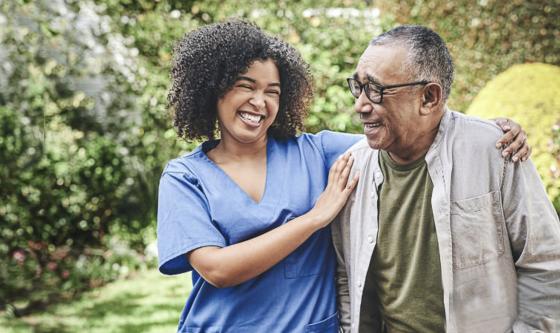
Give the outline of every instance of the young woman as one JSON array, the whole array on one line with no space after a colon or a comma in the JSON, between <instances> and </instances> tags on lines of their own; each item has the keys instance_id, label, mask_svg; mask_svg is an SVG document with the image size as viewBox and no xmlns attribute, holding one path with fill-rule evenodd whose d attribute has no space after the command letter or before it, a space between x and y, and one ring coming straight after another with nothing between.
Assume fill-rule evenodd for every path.
<instances>
[{"instance_id":1,"label":"young woman","mask_svg":"<svg viewBox=\"0 0 560 333\"><path fill-rule=\"evenodd\" d=\"M348 155L337 158L362 136L323 131L316 135L296 133L301 130L312 91L308 67L296 50L281 40L267 35L254 25L238 20L202 27L186 35L176 49L169 100L174 112L174 122L180 137L190 140L205 138L209 139L191 153L171 161L164 170L160 184L158 215L158 243L161 273L176 274L192 271L193 288L180 319L178 332L338 332L334 284L335 260L328 225L343 206L359 179L348 179L352 158ZM212 139L218 131L220 140Z\"/></svg>"}]
</instances>

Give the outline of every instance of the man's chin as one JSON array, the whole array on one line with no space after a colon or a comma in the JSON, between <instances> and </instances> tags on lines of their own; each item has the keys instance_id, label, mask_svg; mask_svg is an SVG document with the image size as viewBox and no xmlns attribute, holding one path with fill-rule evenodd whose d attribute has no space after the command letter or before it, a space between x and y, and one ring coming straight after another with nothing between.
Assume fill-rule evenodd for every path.
<instances>
[{"instance_id":1,"label":"man's chin","mask_svg":"<svg viewBox=\"0 0 560 333\"><path fill-rule=\"evenodd\" d=\"M370 148L378 150L381 149L382 146L380 141L379 140L375 140L373 139L367 138L368 146L369 144Z\"/></svg>"}]
</instances>

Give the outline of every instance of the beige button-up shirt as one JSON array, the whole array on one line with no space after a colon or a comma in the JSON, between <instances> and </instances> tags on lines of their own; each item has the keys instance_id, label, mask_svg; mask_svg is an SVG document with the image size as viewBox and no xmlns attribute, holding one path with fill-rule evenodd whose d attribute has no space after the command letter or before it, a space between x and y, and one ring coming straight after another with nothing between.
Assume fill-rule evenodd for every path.
<instances>
[{"instance_id":1,"label":"beige button-up shirt","mask_svg":"<svg viewBox=\"0 0 560 333\"><path fill-rule=\"evenodd\" d=\"M557 214L547 197L538 173L530 161L514 164L504 160L494 145L502 133L494 124L447 110L442 119L437 135L426 156L428 171L433 182L432 207L438 241L444 297L446 332L560 332L560 223ZM366 311L374 306L369 299L362 300L362 294L369 265L376 244L378 225L378 195L383 176L378 164L378 151L370 148L363 140L350 148L355 160L352 172L360 172L361 176L356 190L332 227L333 239L338 258L337 281L340 322L343 332L358 332L361 306Z\"/></svg>"}]
</instances>

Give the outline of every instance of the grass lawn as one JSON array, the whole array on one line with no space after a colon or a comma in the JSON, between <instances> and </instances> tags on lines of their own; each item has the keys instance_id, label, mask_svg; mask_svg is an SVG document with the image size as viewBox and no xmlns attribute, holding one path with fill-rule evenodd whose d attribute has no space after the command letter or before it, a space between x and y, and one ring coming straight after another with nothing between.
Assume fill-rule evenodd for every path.
<instances>
[{"instance_id":1,"label":"grass lawn","mask_svg":"<svg viewBox=\"0 0 560 333\"><path fill-rule=\"evenodd\" d=\"M5 314L0 312L0 332L5 333L47 333L72 333L77 332L108 333L163 332L167 333L176 331L178 319L191 287L190 276L185 274L171 277L163 276L155 270L143 272L128 280L120 280L85 294L75 301L51 306L46 311L21 318L8 318Z\"/></svg>"}]
</instances>

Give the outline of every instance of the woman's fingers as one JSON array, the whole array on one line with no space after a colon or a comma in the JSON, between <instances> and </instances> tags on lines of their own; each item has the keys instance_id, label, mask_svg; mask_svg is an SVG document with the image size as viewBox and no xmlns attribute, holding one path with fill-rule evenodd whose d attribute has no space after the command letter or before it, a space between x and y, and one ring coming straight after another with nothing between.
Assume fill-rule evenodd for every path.
<instances>
[{"instance_id":1,"label":"woman's fingers","mask_svg":"<svg viewBox=\"0 0 560 333\"><path fill-rule=\"evenodd\" d=\"M354 190L359 180L359 174L357 174L350 180L349 180L344 190L346 196L349 196L352 191Z\"/></svg>"},{"instance_id":2,"label":"woman's fingers","mask_svg":"<svg viewBox=\"0 0 560 333\"><path fill-rule=\"evenodd\" d=\"M350 174L352 170L354 160L349 153L347 153L339 158L332 166L328 176L329 182L326 188L317 200L313 209L313 210L325 224L325 225L331 222L340 211L348 199L349 196L355 188L358 181L358 175L349 180Z\"/></svg>"},{"instance_id":3,"label":"woman's fingers","mask_svg":"<svg viewBox=\"0 0 560 333\"><path fill-rule=\"evenodd\" d=\"M353 179L349 179L352 168L354 161L353 157L350 153L346 153L339 158L335 162L330 169L328 179L329 183L327 185L326 191L331 191L332 194L336 195L342 193L347 189L354 189L356 181Z\"/></svg>"},{"instance_id":4,"label":"woman's fingers","mask_svg":"<svg viewBox=\"0 0 560 333\"><path fill-rule=\"evenodd\" d=\"M338 171L337 171L342 162L343 156L339 158L338 158L335 162L331 167L329 171L328 179L328 183L327 186L331 185L332 184L336 181L337 177Z\"/></svg>"},{"instance_id":5,"label":"woman's fingers","mask_svg":"<svg viewBox=\"0 0 560 333\"><path fill-rule=\"evenodd\" d=\"M338 182L339 180L339 188L343 190L346 186L348 182L348 178L354 161L352 156L350 155L347 159L346 163L345 163L344 167L339 175Z\"/></svg>"},{"instance_id":6,"label":"woman's fingers","mask_svg":"<svg viewBox=\"0 0 560 333\"><path fill-rule=\"evenodd\" d=\"M338 183L338 180L340 176L340 174L344 168L348 160L349 156L349 154L347 153L338 158L335 162L331 167L329 174L329 185L333 184L333 185Z\"/></svg>"}]
</instances>

